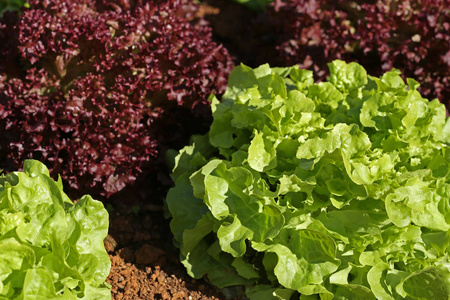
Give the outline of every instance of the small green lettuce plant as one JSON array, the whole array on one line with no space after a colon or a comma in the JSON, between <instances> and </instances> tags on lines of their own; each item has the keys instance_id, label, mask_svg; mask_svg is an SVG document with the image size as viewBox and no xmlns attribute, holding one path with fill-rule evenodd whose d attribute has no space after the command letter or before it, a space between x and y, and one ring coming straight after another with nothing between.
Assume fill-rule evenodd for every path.
<instances>
[{"instance_id":1,"label":"small green lettuce plant","mask_svg":"<svg viewBox=\"0 0 450 300\"><path fill-rule=\"evenodd\" d=\"M248 299L450 299L450 122L446 117L444 105L421 97L416 80L408 79L406 85L395 69L378 78L369 76L361 65L337 60L329 64L330 76L327 82L314 83L312 72L295 67L285 68L271 68L267 65L252 69L244 65L237 67L230 76L228 88L220 103L213 95L211 99L214 120L207 135L192 137L192 143L175 156L172 177L176 184L167 194L167 207L172 217L171 227L182 261L190 275L195 278L205 277L219 288L244 285Z\"/></svg>"},{"instance_id":2,"label":"small green lettuce plant","mask_svg":"<svg viewBox=\"0 0 450 300\"><path fill-rule=\"evenodd\" d=\"M56 182L50 177L48 169L40 162L33 160L26 160L22 172L14 172L0 177L0 299L65 299L69 300L80 299L111 299L110 287L104 282L110 271L111 264L103 244L108 228L108 214L101 202L94 200L89 196L84 196L74 205L64 192L61 179Z\"/></svg>"}]
</instances>

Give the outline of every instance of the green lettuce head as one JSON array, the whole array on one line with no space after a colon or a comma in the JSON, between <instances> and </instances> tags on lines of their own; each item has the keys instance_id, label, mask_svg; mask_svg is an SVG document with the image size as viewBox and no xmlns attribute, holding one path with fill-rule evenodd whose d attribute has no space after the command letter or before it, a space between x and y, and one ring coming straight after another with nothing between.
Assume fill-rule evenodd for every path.
<instances>
[{"instance_id":1,"label":"green lettuce head","mask_svg":"<svg viewBox=\"0 0 450 300\"><path fill-rule=\"evenodd\" d=\"M408 79L406 85L395 69L379 78L369 76L361 65L337 60L329 64L330 74L328 82L314 83L312 72L295 67L285 68L271 68L267 65L252 69L244 65L237 67L230 76L229 86L220 103L215 97L211 97L214 120L207 135L192 137L192 143L175 156L172 177L176 184L167 194L167 206L172 218L171 225L176 245L180 248L182 262L193 278L205 277L219 288L241 285L246 286L246 296L252 299L449 299L450 295L450 146L450 124L443 105L437 100L429 101L421 97L416 80Z\"/></svg>"},{"instance_id":2,"label":"green lettuce head","mask_svg":"<svg viewBox=\"0 0 450 300\"><path fill-rule=\"evenodd\" d=\"M22 172L16 172L0 177L0 299L34 300L43 299L65 299L69 300L82 299L111 299L110 289L105 282L110 270L111 264L103 244L108 228L108 214L101 202L93 200L90 196L84 196L74 205L63 191L61 179L56 182L49 177L49 171L42 163L32 160L26 160Z\"/></svg>"}]
</instances>

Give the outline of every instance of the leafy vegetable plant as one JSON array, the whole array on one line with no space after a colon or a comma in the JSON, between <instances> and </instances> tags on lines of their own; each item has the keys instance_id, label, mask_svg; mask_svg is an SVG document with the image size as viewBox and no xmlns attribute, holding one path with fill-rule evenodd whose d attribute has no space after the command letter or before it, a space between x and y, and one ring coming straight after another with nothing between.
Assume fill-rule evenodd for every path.
<instances>
[{"instance_id":1,"label":"leafy vegetable plant","mask_svg":"<svg viewBox=\"0 0 450 300\"><path fill-rule=\"evenodd\" d=\"M33 160L26 160L22 172L14 172L0 177L0 299L111 299L110 290L105 282L110 270L110 261L103 244L108 228L108 214L101 202L94 200L89 196L84 196L74 205L63 191L61 179L56 182L50 178L48 169L40 162Z\"/></svg>"},{"instance_id":2,"label":"leafy vegetable plant","mask_svg":"<svg viewBox=\"0 0 450 300\"><path fill-rule=\"evenodd\" d=\"M242 65L234 69L229 78L229 86L220 103L215 97L211 97L214 120L207 135L192 137L192 143L175 156L172 177L176 184L167 194L167 207L172 217L171 226L176 244L180 249L182 262L191 276L198 278L205 276L220 288L244 284L249 299L317 299L449 299L450 293L450 126L443 103L425 100L417 90L419 83L410 78L404 83L396 68L378 78L368 75L362 66L337 60L329 64L330 76L327 82L314 83L312 72L295 67L275 68L263 65L255 69Z\"/></svg>"},{"instance_id":3,"label":"leafy vegetable plant","mask_svg":"<svg viewBox=\"0 0 450 300\"><path fill-rule=\"evenodd\" d=\"M193 124L207 123L211 119L208 97L211 93L224 93L226 80L232 68L232 61L226 50L211 40L211 30L205 21L195 17L193 13L198 7L187 0L116 1L112 0L28 0L29 7L22 10L20 16L8 13L0 21L0 149L0 167L9 171L16 170L21 162L30 158L42 161L47 165L52 175L60 174L68 184L69 192L77 196L79 191L102 196L109 196L132 184L145 168L151 173L159 153L169 146L178 148L187 143L188 133L201 132Z\"/></svg>"}]
</instances>

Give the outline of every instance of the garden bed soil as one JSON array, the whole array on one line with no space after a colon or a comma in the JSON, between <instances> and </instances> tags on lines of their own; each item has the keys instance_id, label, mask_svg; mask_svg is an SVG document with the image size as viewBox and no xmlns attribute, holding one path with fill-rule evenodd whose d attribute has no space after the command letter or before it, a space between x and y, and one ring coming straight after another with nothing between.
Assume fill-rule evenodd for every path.
<instances>
[{"instance_id":1,"label":"garden bed soil","mask_svg":"<svg viewBox=\"0 0 450 300\"><path fill-rule=\"evenodd\" d=\"M136 203L129 207L127 200L121 203L117 201L109 201L106 206L110 212L110 232L105 241L105 245L111 260L111 272L106 281L112 285L111 293L113 299L193 299L224 299L218 291L203 280L195 280L187 275L184 266L180 263L178 250L173 246L171 233L169 227L169 221L163 217L162 205Z\"/></svg>"},{"instance_id":2,"label":"garden bed soil","mask_svg":"<svg viewBox=\"0 0 450 300\"><path fill-rule=\"evenodd\" d=\"M171 181L167 178L157 178L147 175L141 177L134 186L128 187L111 198L103 201L110 214L110 223L109 234L105 240L105 245L111 260L111 272L107 279L108 283L112 285L111 292L113 300L156 299L225 299L220 290L201 279L196 280L187 275L186 270L179 260L179 251L173 244L173 238L169 225L170 221L164 217L163 202ZM240 5L228 0L208 0L202 4L198 14L206 18L212 24L215 40L228 48L236 63L244 61L249 67L259 63L266 58L252 56L252 51L257 43L261 47L269 44L263 39L251 42L245 40L247 36L256 36L250 32L253 28L246 25L249 18L255 18L258 14ZM260 51L267 58L272 56L270 48L266 51Z\"/></svg>"}]
</instances>

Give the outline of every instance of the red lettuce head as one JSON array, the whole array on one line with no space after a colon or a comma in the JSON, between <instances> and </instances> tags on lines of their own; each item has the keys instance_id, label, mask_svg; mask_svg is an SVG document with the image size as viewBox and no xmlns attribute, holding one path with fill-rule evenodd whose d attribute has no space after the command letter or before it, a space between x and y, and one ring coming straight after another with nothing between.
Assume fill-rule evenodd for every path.
<instances>
[{"instance_id":1,"label":"red lettuce head","mask_svg":"<svg viewBox=\"0 0 450 300\"><path fill-rule=\"evenodd\" d=\"M31 0L29 7L21 12L20 17L8 11L0 21L0 148L0 168L13 171L27 158L39 159L48 166L52 174L60 173L72 190L82 189L81 193L110 196L135 180L145 167L151 167L163 150L170 146L180 147L190 132L183 124L194 122L209 122L208 97L212 93L222 93L226 87L226 79L233 66L228 51L211 40L211 31L207 23L193 14L197 7L183 0L155 1ZM171 127L175 132L166 131Z\"/></svg>"},{"instance_id":2,"label":"red lettuce head","mask_svg":"<svg viewBox=\"0 0 450 300\"><path fill-rule=\"evenodd\" d=\"M336 1L324 0L276 0L268 6L267 17L278 39L276 43L280 54L277 62L281 65L288 66L299 63L301 67L312 69L320 80L324 80L328 75L327 63L335 59L359 62L371 75L380 76L393 68L400 69L405 77L415 78L421 85L419 90L424 97L431 99L437 98L450 108L450 13L447 0L435 0L377 1L357 0L353 1L341 0Z\"/></svg>"}]
</instances>

